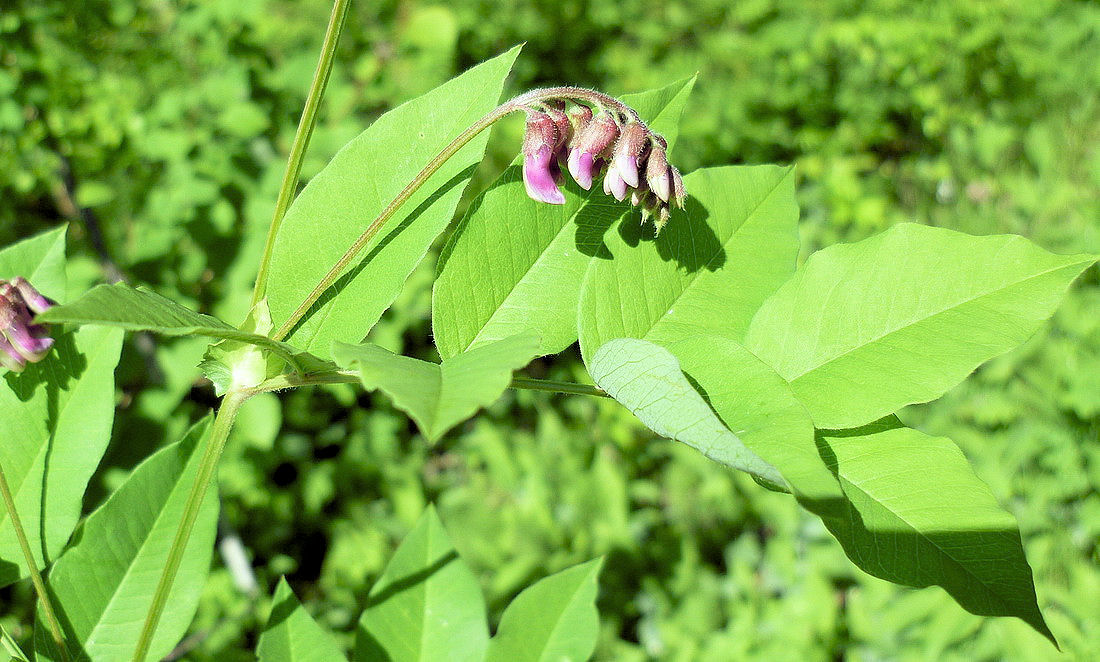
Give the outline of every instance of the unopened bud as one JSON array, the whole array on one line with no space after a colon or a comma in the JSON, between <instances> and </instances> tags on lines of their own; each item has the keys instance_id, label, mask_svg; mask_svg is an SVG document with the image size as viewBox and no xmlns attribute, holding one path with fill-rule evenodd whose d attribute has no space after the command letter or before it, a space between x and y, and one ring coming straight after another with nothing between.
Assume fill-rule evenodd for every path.
<instances>
[{"instance_id":1,"label":"unopened bud","mask_svg":"<svg viewBox=\"0 0 1100 662\"><path fill-rule=\"evenodd\" d=\"M645 176L649 187L663 202L668 202L671 194L672 184L672 178L665 150L656 145L651 151L647 158Z\"/></svg>"},{"instance_id":2,"label":"unopened bud","mask_svg":"<svg viewBox=\"0 0 1100 662\"><path fill-rule=\"evenodd\" d=\"M672 180L672 193L670 202L674 203L680 210L684 209L684 202L686 194L682 177L678 169L674 166L670 166L670 172Z\"/></svg>"},{"instance_id":3,"label":"unopened bud","mask_svg":"<svg viewBox=\"0 0 1100 662\"><path fill-rule=\"evenodd\" d=\"M618 126L610 115L602 112L589 122L576 135L568 160L568 166L570 173L581 187L587 190L591 188L594 172L595 159L604 153L606 149L614 143L619 133Z\"/></svg>"},{"instance_id":4,"label":"unopened bud","mask_svg":"<svg viewBox=\"0 0 1100 662\"><path fill-rule=\"evenodd\" d=\"M573 128L568 116L564 111L564 102L552 102L544 110L545 114L551 119L555 127L557 134L556 144L553 150L557 151L569 143L573 134Z\"/></svg>"},{"instance_id":5,"label":"unopened bud","mask_svg":"<svg viewBox=\"0 0 1100 662\"><path fill-rule=\"evenodd\" d=\"M0 365L14 372L21 372L27 362L38 362L44 358L55 341L48 336L45 326L34 324L32 312L43 312L54 305L52 301L43 296L23 278L17 278L11 283L0 280Z\"/></svg>"},{"instance_id":6,"label":"unopened bud","mask_svg":"<svg viewBox=\"0 0 1100 662\"><path fill-rule=\"evenodd\" d=\"M648 144L650 133L643 125L637 122L631 122L624 127L614 150L614 155L611 167L619 170L620 175L629 186L637 188L639 184L639 161Z\"/></svg>"}]
</instances>

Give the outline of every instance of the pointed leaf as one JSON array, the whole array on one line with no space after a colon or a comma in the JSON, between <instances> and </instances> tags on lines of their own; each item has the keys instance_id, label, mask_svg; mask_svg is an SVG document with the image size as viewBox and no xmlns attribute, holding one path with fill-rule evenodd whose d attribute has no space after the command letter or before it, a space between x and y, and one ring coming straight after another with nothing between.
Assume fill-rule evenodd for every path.
<instances>
[{"instance_id":1,"label":"pointed leaf","mask_svg":"<svg viewBox=\"0 0 1100 662\"><path fill-rule=\"evenodd\" d=\"M597 350L588 365L592 377L601 388L629 409L648 427L658 434L684 443L698 450L711 459L754 476L770 485L785 489L785 482L779 471L749 449L739 437L727 428L684 375L675 356L666 349L644 340L627 338L612 340Z\"/></svg>"},{"instance_id":2,"label":"pointed leaf","mask_svg":"<svg viewBox=\"0 0 1100 662\"><path fill-rule=\"evenodd\" d=\"M626 223L609 242L612 259L591 262L581 294L579 320L581 348L585 356L613 338L640 337L664 345L687 337L714 334L740 339L759 304L793 274L798 251L797 216L792 170L773 166L709 168L691 173L684 178L689 197L685 214L674 214L665 230L654 240L647 229Z\"/></svg>"},{"instance_id":3,"label":"pointed leaf","mask_svg":"<svg viewBox=\"0 0 1100 662\"><path fill-rule=\"evenodd\" d=\"M597 580L603 560L598 559L570 568L539 581L521 592L505 610L496 634L490 642L486 662L581 662L590 658L596 645L599 626L599 618L595 603L598 588Z\"/></svg>"},{"instance_id":4,"label":"pointed leaf","mask_svg":"<svg viewBox=\"0 0 1100 662\"><path fill-rule=\"evenodd\" d=\"M338 662L346 659L330 635L319 626L299 602L285 579L281 578L275 593L271 612L265 629L259 640L257 655L260 662Z\"/></svg>"},{"instance_id":5,"label":"pointed leaf","mask_svg":"<svg viewBox=\"0 0 1100 662\"><path fill-rule=\"evenodd\" d=\"M424 95L384 114L364 132L347 144L306 187L290 207L276 239L267 291L271 312L277 326L284 322L372 221L442 148L497 105L503 84L519 51L517 47L468 71ZM356 342L363 338L398 294L404 282L451 219L461 195L477 163L482 159L489 132L483 132L447 161L396 213L361 253L356 266L337 285L338 291L321 301L287 339L289 343L327 358L333 341Z\"/></svg>"},{"instance_id":6,"label":"pointed leaf","mask_svg":"<svg viewBox=\"0 0 1100 662\"><path fill-rule=\"evenodd\" d=\"M823 458L839 479L848 501L844 514L823 520L853 561L866 572L889 581L917 587L940 585L967 610L981 616L1018 616L1048 638L1055 641L1038 608L1031 571L1024 554L1020 534L1014 517L999 506L989 488L975 475L961 451L947 438L933 437L902 426L894 417L858 429L820 432L818 440Z\"/></svg>"},{"instance_id":7,"label":"pointed leaf","mask_svg":"<svg viewBox=\"0 0 1100 662\"><path fill-rule=\"evenodd\" d=\"M812 255L803 267L764 304L752 320L745 345L789 381L797 397L807 406L818 428L848 428L868 423L908 405L933 400L961 381L980 364L1011 349L1031 336L1054 311L1071 282L1097 258L1089 255L1057 255L1046 252L1022 237L1009 235L976 237L940 228L902 223L879 235L857 243L832 246Z\"/></svg>"},{"instance_id":8,"label":"pointed leaf","mask_svg":"<svg viewBox=\"0 0 1100 662\"><path fill-rule=\"evenodd\" d=\"M0 447L0 461L12 492L20 518L39 568L43 567L61 551L79 518L85 488L109 442L114 410L114 369L118 361L122 340L120 332L108 329L83 329L66 333L55 327L51 332L56 339L55 346L41 363L31 364L20 374L0 373L0 409L4 417ZM26 277L48 297L63 301L66 288L64 265L64 227L0 249L0 278ZM17 542L6 509L0 507L0 587L29 574L24 555Z\"/></svg>"},{"instance_id":9,"label":"pointed leaf","mask_svg":"<svg viewBox=\"0 0 1100 662\"><path fill-rule=\"evenodd\" d=\"M538 333L542 338L540 354L557 353L577 340L576 303L585 270L591 260L606 258L605 238L614 222L625 215L628 222L636 222L637 212L603 193L599 181L587 192L568 179L566 205L550 205L530 200L525 191L519 165L513 165L473 204L442 253L440 273L433 290L433 331L441 356L448 358L465 350L526 331ZM662 133L673 147L680 116L694 83L693 77L650 92L622 96L622 100L636 109L655 131Z\"/></svg>"},{"instance_id":10,"label":"pointed leaf","mask_svg":"<svg viewBox=\"0 0 1100 662\"><path fill-rule=\"evenodd\" d=\"M209 426L209 419L193 426L181 441L163 448L137 466L123 484L81 525L74 542L51 568L48 582L69 647L70 659L114 661L130 659L183 512L185 502L192 487ZM146 660L160 660L180 641L192 619L210 567L218 509L217 491L212 485L206 494ZM60 660L39 611L34 643L40 660Z\"/></svg>"},{"instance_id":11,"label":"pointed leaf","mask_svg":"<svg viewBox=\"0 0 1100 662\"><path fill-rule=\"evenodd\" d=\"M430 440L438 439L448 430L499 398L510 383L513 371L528 364L538 351L538 338L531 335L519 335L468 351L437 364L397 355L375 345L355 345L337 343L332 354L341 367L358 371L364 387L371 390L380 389L394 400L394 404L412 417L423 434Z\"/></svg>"},{"instance_id":12,"label":"pointed leaf","mask_svg":"<svg viewBox=\"0 0 1100 662\"><path fill-rule=\"evenodd\" d=\"M489 641L484 599L476 579L454 549L433 507L429 507L401 544L370 593L367 607L360 619L356 642L355 661L360 662L376 661L431 662L442 659L451 662L482 662Z\"/></svg>"},{"instance_id":13,"label":"pointed leaf","mask_svg":"<svg viewBox=\"0 0 1100 662\"><path fill-rule=\"evenodd\" d=\"M17 276L22 276L35 286L44 295L56 301L64 301L66 293L65 254L65 239L67 226L63 225L57 228L23 240L0 249L0 279L9 280Z\"/></svg>"},{"instance_id":14,"label":"pointed leaf","mask_svg":"<svg viewBox=\"0 0 1100 662\"><path fill-rule=\"evenodd\" d=\"M38 320L45 322L111 326L133 331L143 330L171 336L187 336L196 335L239 341L260 347L277 355L295 367L299 372L316 367L322 362L287 345L258 334L240 330L217 318L193 311L145 288L134 288L123 283L109 285L98 285L70 304L55 307L38 316Z\"/></svg>"},{"instance_id":15,"label":"pointed leaf","mask_svg":"<svg viewBox=\"0 0 1100 662\"><path fill-rule=\"evenodd\" d=\"M728 428L736 433L746 446L778 470L800 502L811 511L820 515L835 513L845 497L836 478L819 455L809 414L793 395L788 384L769 367L734 340L709 334L668 344L668 349L680 362L681 368Z\"/></svg>"}]
</instances>

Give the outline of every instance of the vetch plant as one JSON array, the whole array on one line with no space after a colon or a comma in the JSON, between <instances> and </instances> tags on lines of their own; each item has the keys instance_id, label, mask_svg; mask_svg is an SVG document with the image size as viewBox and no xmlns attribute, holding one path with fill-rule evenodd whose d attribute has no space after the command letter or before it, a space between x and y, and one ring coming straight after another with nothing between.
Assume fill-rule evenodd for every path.
<instances>
[{"instance_id":1,"label":"vetch plant","mask_svg":"<svg viewBox=\"0 0 1100 662\"><path fill-rule=\"evenodd\" d=\"M237 325L200 313L138 286L102 284L67 302L63 227L0 250L0 357L6 370L0 401L11 439L0 446L0 580L33 579L41 602L34 636L38 659L160 660L188 630L209 565L217 519L216 470L241 404L257 394L322 384L354 383L385 394L433 442L513 387L616 399L651 429L791 497L825 524L857 567L908 587L940 586L973 614L1019 617L1050 639L1014 518L997 503L952 441L906 427L895 413L907 405L936 399L980 365L1032 337L1095 255L1054 255L1017 236L977 237L906 223L859 243L830 246L798 266L798 213L791 170L774 166L711 167L683 175L669 162L693 79L620 99L574 86L533 90L496 105L518 47L385 114L346 146L295 198L297 182L348 2L337 0L280 192L244 324ZM469 568L458 557L433 509L428 509L369 594L357 631L355 659L585 659L595 648L598 559L539 581L515 598L491 637L483 597ZM113 372L121 347L120 329L212 339L201 368L222 398L216 414L146 459L92 514L78 523L84 489L107 445L113 412ZM423 362L362 342L455 213L459 198L485 148L487 127L517 111L527 115L520 159L473 202L444 247L433 291L432 324L441 363ZM257 654L267 661L344 655L281 581ZM552 382L514 375L536 357L559 353L577 341L594 384Z\"/></svg>"}]
</instances>

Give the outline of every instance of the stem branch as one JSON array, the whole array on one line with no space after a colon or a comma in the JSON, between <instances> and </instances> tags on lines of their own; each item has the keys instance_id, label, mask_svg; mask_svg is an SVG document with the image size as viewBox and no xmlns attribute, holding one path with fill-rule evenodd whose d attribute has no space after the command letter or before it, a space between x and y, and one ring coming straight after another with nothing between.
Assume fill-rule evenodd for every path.
<instances>
[{"instance_id":1,"label":"stem branch","mask_svg":"<svg viewBox=\"0 0 1100 662\"><path fill-rule=\"evenodd\" d=\"M60 626L47 591L43 577L39 571L28 540L17 511L15 502L4 472L0 467L0 492L10 520L26 561L37 594L54 643L57 647L61 660L66 662L70 659Z\"/></svg>"},{"instance_id":2,"label":"stem branch","mask_svg":"<svg viewBox=\"0 0 1100 662\"><path fill-rule=\"evenodd\" d=\"M343 26L350 0L335 0L319 60L291 148L261 260L250 307L254 307L265 296L269 269L275 241L279 228L296 190L304 154L308 146L316 121L321 99L324 93L331 72L336 48Z\"/></svg>"},{"instance_id":3,"label":"stem branch","mask_svg":"<svg viewBox=\"0 0 1100 662\"><path fill-rule=\"evenodd\" d=\"M213 423L192 487L184 506L183 515L174 537L165 566L161 574L132 659L136 662L143 662L148 653L158 622L167 602L171 588L180 564L206 492L215 475L218 462L223 452L238 409L249 396L239 392L230 392L224 398Z\"/></svg>"},{"instance_id":4,"label":"stem branch","mask_svg":"<svg viewBox=\"0 0 1100 662\"><path fill-rule=\"evenodd\" d=\"M584 395L600 397L610 397L606 392L595 386L552 380L543 380L519 377L514 377L510 384L511 388L567 394Z\"/></svg>"}]
</instances>

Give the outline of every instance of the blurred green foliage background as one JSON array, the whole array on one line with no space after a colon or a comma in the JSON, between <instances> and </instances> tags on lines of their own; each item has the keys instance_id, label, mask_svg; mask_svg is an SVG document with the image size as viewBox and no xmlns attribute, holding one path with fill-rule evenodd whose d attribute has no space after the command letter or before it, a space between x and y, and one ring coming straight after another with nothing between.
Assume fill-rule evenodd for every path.
<instances>
[{"instance_id":1,"label":"blurred green foliage background","mask_svg":"<svg viewBox=\"0 0 1100 662\"><path fill-rule=\"evenodd\" d=\"M684 448L655 438L614 402L514 392L431 448L385 399L337 387L258 397L248 404L220 470L224 535L240 538L251 556L262 594L253 600L216 561L194 629L179 655L196 660L248 660L276 580L284 573L325 627L347 634L383 564L426 503L435 502L460 551L479 573L496 616L516 591L543 575L598 555L608 555L599 602L603 621L599 660L851 659L1100 659L1100 278L1095 267L1080 280L1048 329L1021 349L991 363L940 401L903 412L905 422L957 441L1002 503L1018 517L1044 611L1065 652L1062 656L1020 622L970 617L939 590L907 591L856 571L820 523L794 505ZM1100 252L1100 5L1071 1L719 0L398 1L354 2L303 174L307 178L379 114L520 41L527 44L510 83L512 93L545 84L581 84L616 93L642 90L700 72L674 159L684 170L725 163L795 163L799 177L805 251L911 220L978 233L1017 232L1057 252ZM5 0L0 11L0 244L69 221L74 293L117 272L181 301L236 322L242 320L260 248L330 9L325 0ZM113 446L86 499L90 511L139 459L176 437L215 402L209 385L195 379L204 342L134 337L125 353ZM434 263L428 259L371 337L391 349L431 359L429 304ZM521 124L500 125L470 193L484 187L518 151ZM26 641L32 598L28 585L0 589L0 622ZM581 380L577 356L568 354L533 364L533 376Z\"/></svg>"}]
</instances>

